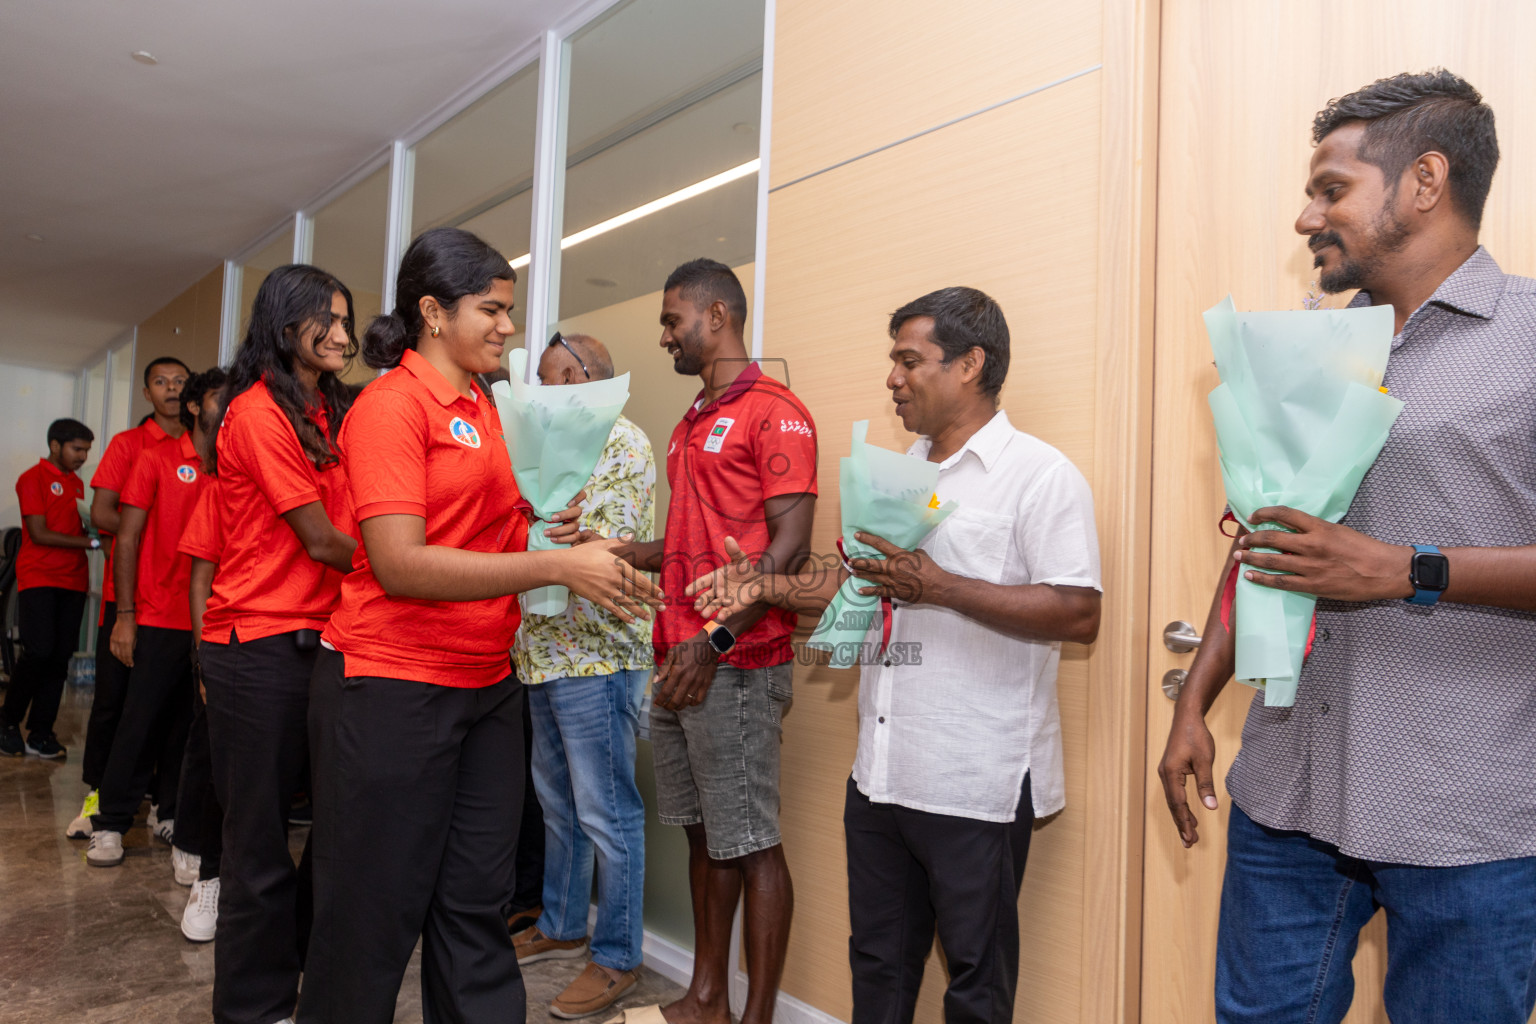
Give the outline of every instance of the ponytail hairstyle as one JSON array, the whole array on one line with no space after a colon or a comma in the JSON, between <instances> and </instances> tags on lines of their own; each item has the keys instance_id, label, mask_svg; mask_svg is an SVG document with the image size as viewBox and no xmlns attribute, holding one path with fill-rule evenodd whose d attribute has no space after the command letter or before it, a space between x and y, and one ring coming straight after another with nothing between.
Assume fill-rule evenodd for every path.
<instances>
[{"instance_id":1,"label":"ponytail hairstyle","mask_svg":"<svg viewBox=\"0 0 1536 1024\"><path fill-rule=\"evenodd\" d=\"M333 275L311 265L295 264L278 267L264 279L253 302L247 330L228 374L223 406L226 411L233 399L261 381L294 430L306 457L320 470L339 461L335 443L344 417L354 393L332 371L319 374L318 392L327 420L327 430L323 432L308 415L310 399L299 382L295 366L302 337L311 332L328 330L332 319L331 305L335 294L342 293L347 305L348 359L358 351L353 326L353 297L345 285Z\"/></svg>"},{"instance_id":2,"label":"ponytail hairstyle","mask_svg":"<svg viewBox=\"0 0 1536 1024\"><path fill-rule=\"evenodd\" d=\"M394 310L373 320L362 341L362 357L369 367L388 369L399 365L406 349L415 349L425 326L419 305L423 297L434 297L451 319L461 298L486 293L494 279L516 281L516 275L506 257L476 235L457 227L433 228L416 237L403 255L396 282Z\"/></svg>"}]
</instances>

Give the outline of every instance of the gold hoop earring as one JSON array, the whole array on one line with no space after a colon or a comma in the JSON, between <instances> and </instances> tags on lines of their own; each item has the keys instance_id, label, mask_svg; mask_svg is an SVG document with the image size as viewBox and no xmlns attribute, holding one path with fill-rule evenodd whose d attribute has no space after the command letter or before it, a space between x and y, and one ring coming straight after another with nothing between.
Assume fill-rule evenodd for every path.
<instances>
[{"instance_id":1,"label":"gold hoop earring","mask_svg":"<svg viewBox=\"0 0 1536 1024\"><path fill-rule=\"evenodd\" d=\"M438 326L434 325L431 329L431 336L438 337L440 333L440 330Z\"/></svg>"}]
</instances>

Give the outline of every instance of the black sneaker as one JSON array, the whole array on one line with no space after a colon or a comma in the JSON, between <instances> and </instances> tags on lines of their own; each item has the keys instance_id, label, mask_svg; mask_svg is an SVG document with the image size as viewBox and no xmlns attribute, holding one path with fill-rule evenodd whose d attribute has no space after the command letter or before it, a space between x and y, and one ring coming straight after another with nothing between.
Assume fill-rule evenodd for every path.
<instances>
[{"instance_id":1,"label":"black sneaker","mask_svg":"<svg viewBox=\"0 0 1536 1024\"><path fill-rule=\"evenodd\" d=\"M22 757L26 751L18 726L0 722L0 755L11 757Z\"/></svg>"},{"instance_id":2,"label":"black sneaker","mask_svg":"<svg viewBox=\"0 0 1536 1024\"><path fill-rule=\"evenodd\" d=\"M59 743L55 734L50 731L46 733L32 733L28 738L25 744L25 753L42 759L65 760L67 756L67 750Z\"/></svg>"}]
</instances>

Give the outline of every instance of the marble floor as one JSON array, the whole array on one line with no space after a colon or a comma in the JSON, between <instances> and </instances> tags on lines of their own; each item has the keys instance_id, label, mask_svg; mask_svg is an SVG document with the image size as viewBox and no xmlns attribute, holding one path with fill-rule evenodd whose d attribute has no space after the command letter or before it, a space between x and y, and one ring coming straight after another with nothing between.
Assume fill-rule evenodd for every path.
<instances>
[{"instance_id":1,"label":"marble floor","mask_svg":"<svg viewBox=\"0 0 1536 1024\"><path fill-rule=\"evenodd\" d=\"M125 863L117 869L94 869L84 863L85 842L67 840L62 833L86 795L78 772L91 691L69 689L56 731L70 753L66 763L0 757L0 1024L104 1024L122 1022L201 1024L210 1021L214 944L190 944L178 928L188 890L173 883L169 847L150 838L141 818L125 838ZM524 968L530 1022L554 1021L546 1006L584 967L585 959L540 962ZM617 1007L672 1001L683 993L670 981L642 967L642 982ZM397 1002L396 1024L421 1022L419 967L414 955ZM295 854L303 845L304 831L295 829L292 838ZM588 1019L600 1023L617 1010Z\"/></svg>"}]
</instances>

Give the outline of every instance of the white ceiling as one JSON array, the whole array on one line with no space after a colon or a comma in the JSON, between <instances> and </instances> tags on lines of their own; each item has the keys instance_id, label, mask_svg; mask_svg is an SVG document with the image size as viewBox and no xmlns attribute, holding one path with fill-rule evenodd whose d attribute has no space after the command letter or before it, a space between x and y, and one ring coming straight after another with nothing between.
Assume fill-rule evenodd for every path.
<instances>
[{"instance_id":1,"label":"white ceiling","mask_svg":"<svg viewBox=\"0 0 1536 1024\"><path fill-rule=\"evenodd\" d=\"M199 0L0 0L0 361L60 369L78 369L117 333L149 315L215 266L275 226L456 94L588 0L272 0L211 3ZM140 48L160 59L155 67L129 59Z\"/></svg>"}]
</instances>

